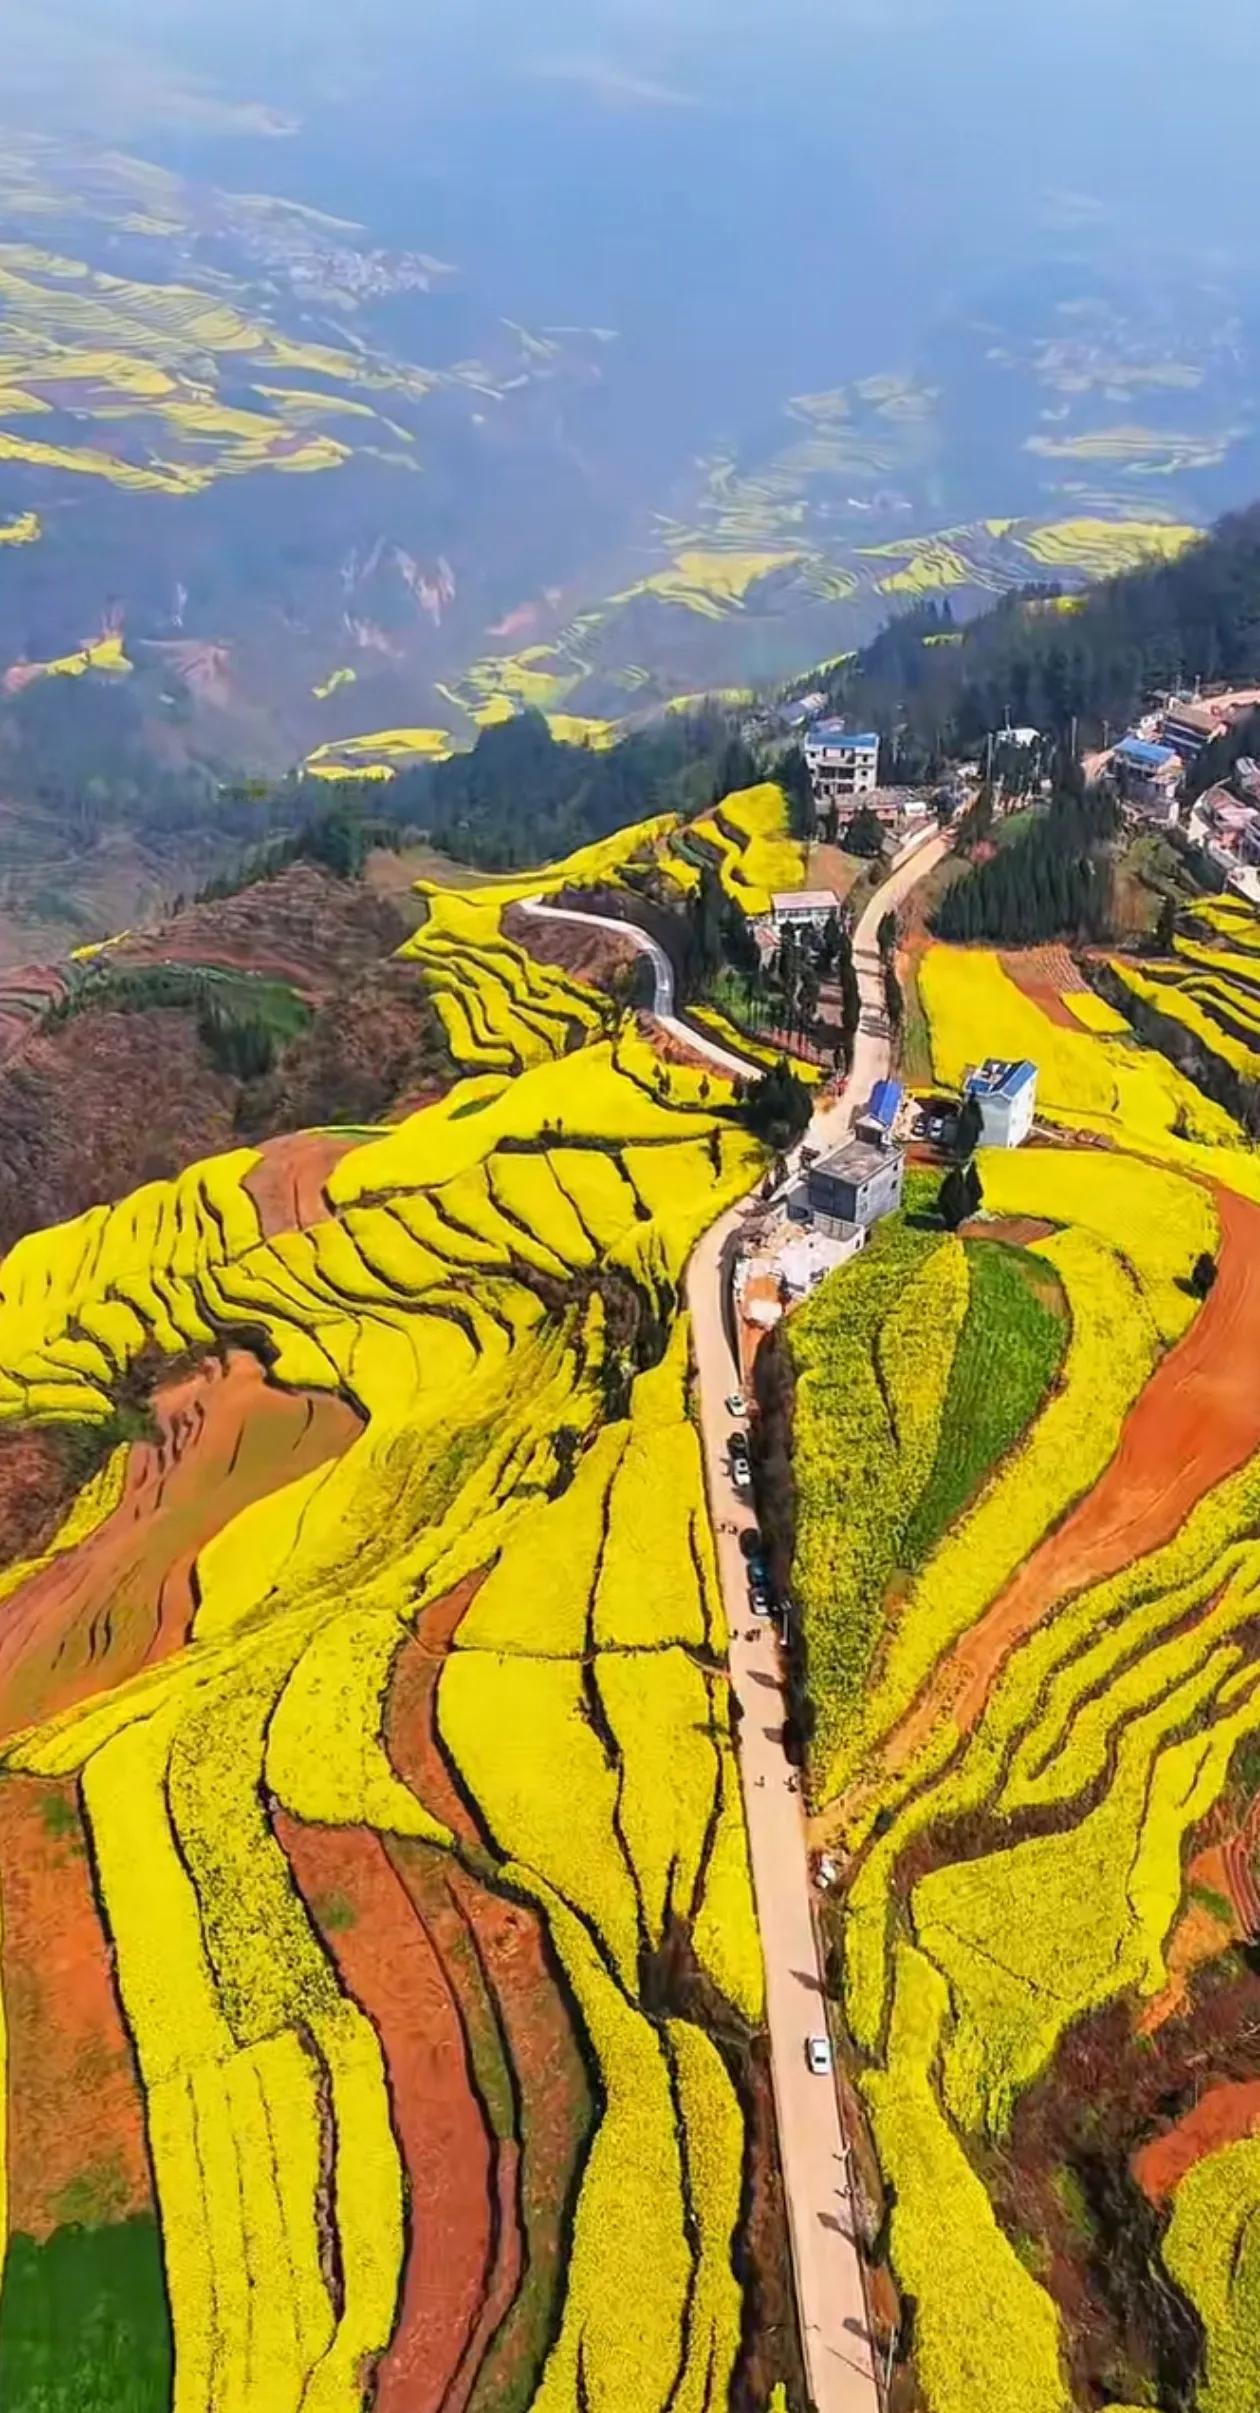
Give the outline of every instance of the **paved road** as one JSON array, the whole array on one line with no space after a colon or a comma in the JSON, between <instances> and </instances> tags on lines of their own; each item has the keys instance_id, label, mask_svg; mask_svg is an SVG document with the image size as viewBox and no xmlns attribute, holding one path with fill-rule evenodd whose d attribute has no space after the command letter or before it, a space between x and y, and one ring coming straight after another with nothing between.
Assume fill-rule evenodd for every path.
<instances>
[{"instance_id":1,"label":"paved road","mask_svg":"<svg viewBox=\"0 0 1260 2413\"><path fill-rule=\"evenodd\" d=\"M674 971L664 947L649 933L632 922L573 909L562 908L537 899L524 900L522 910L539 918L564 921L608 930L629 941L651 959L655 984L652 1012L656 1021L672 1036L694 1054L701 1055L727 1076L747 1076L751 1068L749 1060L725 1049L675 1015Z\"/></svg>"},{"instance_id":2,"label":"paved road","mask_svg":"<svg viewBox=\"0 0 1260 2413\"><path fill-rule=\"evenodd\" d=\"M732 1422L724 1403L739 1381L722 1314L723 1266L752 1202L745 1202L709 1231L693 1256L688 1274L707 1474L728 1623L733 1691L740 1708L739 1749L765 1965L775 2093L808 2385L818 2413L878 2413L878 2399L837 2094L831 2083L808 2072L806 2038L827 2031L810 1900L808 1860L802 1798L790 1785L782 1738L784 1711L778 1651L772 1628L749 1613L739 1531L753 1521L730 1485L724 1444ZM876 935L879 918L900 901L946 849L933 840L889 878L863 914L854 938L864 1015L847 1096L814 1117L807 1143L824 1149L839 1144L890 1062Z\"/></svg>"}]
</instances>

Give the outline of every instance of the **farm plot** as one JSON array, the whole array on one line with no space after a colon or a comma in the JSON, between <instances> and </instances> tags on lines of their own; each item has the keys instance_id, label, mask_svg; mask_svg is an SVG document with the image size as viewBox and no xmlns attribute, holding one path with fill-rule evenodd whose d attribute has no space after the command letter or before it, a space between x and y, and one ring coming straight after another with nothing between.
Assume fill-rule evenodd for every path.
<instances>
[{"instance_id":1,"label":"farm plot","mask_svg":"<svg viewBox=\"0 0 1260 2413\"><path fill-rule=\"evenodd\" d=\"M711 814L688 825L685 833L675 841L674 854L715 858L725 893L749 915L767 913L774 892L804 885L804 855L801 843L788 835L786 800L775 782L767 783L727 796Z\"/></svg>"},{"instance_id":2,"label":"farm plot","mask_svg":"<svg viewBox=\"0 0 1260 2413\"><path fill-rule=\"evenodd\" d=\"M749 2325L739 2235L750 2163L745 2101L732 2076L762 2020L762 1979L678 1280L695 1237L761 1170L722 1083L660 1062L632 1026L604 1037L601 1005L453 912L432 939L470 1027L511 1054L390 1132L322 1159L323 1214L269 1212L257 1153L241 1149L16 1246L0 1268L0 1416L111 1437L119 1401L158 1369L152 1434L115 1449L39 1562L8 1571L0 1673L0 1970L12 2112L0 2126L7 2258L0 2298L0 2399L17 2413L106 2404L183 2413L511 2413L590 2406L717 2409L736 2387L794 2377L793 2345ZM71 2291L82 2318L51 2320L58 2289Z\"/></svg>"},{"instance_id":3,"label":"farm plot","mask_svg":"<svg viewBox=\"0 0 1260 2413\"><path fill-rule=\"evenodd\" d=\"M832 1461L869 1468L878 1549L866 1549L853 1591L864 1673L826 1700L831 1667L814 1649L816 1838L843 1857L841 1898L832 1909L844 2011L877 2153L890 2184L893 2270L913 2302L907 2353L927 2413L961 2413L981 2400L1019 2413L1176 2402L1196 2413L1239 2413L1254 2402L1256 2146L1249 2115L1208 2117L1215 2098L1253 2102L1252 1979L1234 1917L1205 1890L1249 1823L1260 1763L1260 1411L1255 1402L1255 1162L1240 1131L1105 1013L1052 1018L984 951L929 950L924 973L938 1071L947 1077L994 1049L1032 1055L1044 1077L1039 1107L1079 1143L980 1155L985 1212L968 1227L964 1314L939 1313L915 1349L919 1403L935 1402L936 1450L927 1468L888 1451L897 1391L882 1377L881 1336L953 1242L925 1226L889 1232L789 1323L802 1471ZM797 1581L852 1546L828 1530L819 1492L804 1478L797 1487ZM810 1324L826 1327L837 1380L830 1404L811 1364ZM844 1592L828 1572L802 1591L806 1610ZM1188 1277L1202 1256L1218 1271L1204 1304ZM1143 2198L1134 2171L1166 2170L1158 2200ZM879 1268L902 1253L899 1277L876 1308ZM1162 2075L1142 2084L1157 2023ZM1195 1953L1176 1941L1198 1904Z\"/></svg>"}]
</instances>

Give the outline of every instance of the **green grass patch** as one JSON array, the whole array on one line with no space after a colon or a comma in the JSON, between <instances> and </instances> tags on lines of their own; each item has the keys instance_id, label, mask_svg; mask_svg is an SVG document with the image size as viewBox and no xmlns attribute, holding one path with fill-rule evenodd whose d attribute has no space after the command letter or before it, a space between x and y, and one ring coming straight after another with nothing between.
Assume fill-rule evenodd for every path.
<instances>
[{"instance_id":1,"label":"green grass patch","mask_svg":"<svg viewBox=\"0 0 1260 2413\"><path fill-rule=\"evenodd\" d=\"M310 1008L290 985L278 979L211 966L177 964L131 965L97 957L86 967L76 967L71 987L45 1014L42 1027L50 1031L88 1011L136 1012L157 1009L190 1011L196 1015L199 1034L220 1069L243 1079L256 1078L270 1069L276 1054L300 1034L311 1020Z\"/></svg>"},{"instance_id":2,"label":"green grass patch","mask_svg":"<svg viewBox=\"0 0 1260 2413\"><path fill-rule=\"evenodd\" d=\"M918 976L919 957L915 956L907 960L903 997L903 1021L900 1043L900 1069L903 1080L913 1089L929 1089L934 1087L930 1027L920 994Z\"/></svg>"},{"instance_id":3,"label":"green grass patch","mask_svg":"<svg viewBox=\"0 0 1260 2413\"><path fill-rule=\"evenodd\" d=\"M1232 1926L1236 1916L1233 1904L1222 1894L1210 1886L1196 1881L1188 1888L1188 1898L1191 1903L1201 1908L1224 1924Z\"/></svg>"},{"instance_id":4,"label":"green grass patch","mask_svg":"<svg viewBox=\"0 0 1260 2413\"><path fill-rule=\"evenodd\" d=\"M937 1458L939 1426L957 1334L966 1311L966 1266L960 1244L934 1225L899 1215L882 1221L858 1259L828 1276L785 1328L796 1380L793 1432L793 1478L796 1512L792 1586L803 1616L808 1688L817 1716L815 1746L822 1765L864 1685L879 1634L888 1583L904 1559L906 1522Z\"/></svg>"},{"instance_id":5,"label":"green grass patch","mask_svg":"<svg viewBox=\"0 0 1260 2413\"><path fill-rule=\"evenodd\" d=\"M313 1897L310 1908L317 1924L326 1933L333 1934L349 1931L357 1925L357 1912L353 1903L341 1892L334 1892Z\"/></svg>"},{"instance_id":6,"label":"green grass patch","mask_svg":"<svg viewBox=\"0 0 1260 2413\"><path fill-rule=\"evenodd\" d=\"M9 2241L0 2296L0 2401L5 2413L168 2413L172 2389L173 2355L159 2235L154 2220L146 2214L104 2227L63 2226L41 2243L19 2233Z\"/></svg>"},{"instance_id":7,"label":"green grass patch","mask_svg":"<svg viewBox=\"0 0 1260 2413\"><path fill-rule=\"evenodd\" d=\"M1068 1339L1067 1319L1051 1304L1053 1276L1045 1263L1007 1244L987 1241L965 1242L971 1274L970 1298L947 1388L935 1465L908 1523L905 1545L907 1569L920 1565L992 1471L1032 1422L1058 1374Z\"/></svg>"},{"instance_id":8,"label":"green grass patch","mask_svg":"<svg viewBox=\"0 0 1260 2413\"><path fill-rule=\"evenodd\" d=\"M40 1802L41 1822L47 1834L57 1840L79 1839L81 1830L79 1815L75 1805L60 1794L47 1794Z\"/></svg>"}]
</instances>

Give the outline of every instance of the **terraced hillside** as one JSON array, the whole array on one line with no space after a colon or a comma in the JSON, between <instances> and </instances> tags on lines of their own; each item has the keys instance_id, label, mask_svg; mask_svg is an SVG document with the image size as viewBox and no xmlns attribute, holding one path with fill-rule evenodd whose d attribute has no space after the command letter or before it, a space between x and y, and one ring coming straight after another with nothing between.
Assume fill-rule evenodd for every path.
<instances>
[{"instance_id":1,"label":"terraced hillside","mask_svg":"<svg viewBox=\"0 0 1260 2413\"><path fill-rule=\"evenodd\" d=\"M0 1474L9 1489L38 1465L63 1498L0 1570L0 2229L0 2400L16 2413L83 2406L191 2413L619 2407L762 2410L799 2380L763 2022L763 1987L680 1281L694 1238L757 1179L764 1160L718 1075L659 1057L633 1017L502 936L503 891L439 891L399 970L432 996L458 1069L446 1095L391 1124L229 1149L17 1241L0 1264ZM544 890L669 856L671 821L534 876Z\"/></svg>"},{"instance_id":2,"label":"terraced hillside","mask_svg":"<svg viewBox=\"0 0 1260 2413\"><path fill-rule=\"evenodd\" d=\"M917 968L937 1079L952 1086L984 1054L1028 1055L1039 1065L1038 1134L1018 1153L981 1150L982 1214L952 1235L934 1217L935 1178L914 1177L906 1209L786 1327L795 1398L796 1584L817 1716L812 1769L816 1841L836 1853L843 1879L829 1905L843 2013L890 2211L890 2253L903 2304L898 2404L951 2413L981 2404L1015 2413L1149 2406L1240 2413L1255 2402L1253 2255L1257 1890L1254 1867L1260 1722L1257 1607L1260 1410L1253 1377L1260 1326L1260 1161L1239 1126L1074 976L1051 995L1042 964L931 946ZM1244 958L1257 926L1229 909L1229 941ZM1187 978L1203 950L1188 941L1174 977Z\"/></svg>"}]
</instances>

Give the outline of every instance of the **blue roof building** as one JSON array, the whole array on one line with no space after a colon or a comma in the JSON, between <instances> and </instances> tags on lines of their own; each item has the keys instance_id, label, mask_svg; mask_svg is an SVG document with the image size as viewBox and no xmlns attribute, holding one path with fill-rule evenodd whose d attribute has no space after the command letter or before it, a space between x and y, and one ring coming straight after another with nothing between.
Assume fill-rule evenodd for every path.
<instances>
[{"instance_id":1,"label":"blue roof building","mask_svg":"<svg viewBox=\"0 0 1260 2413\"><path fill-rule=\"evenodd\" d=\"M1012 1148L1020 1145L1031 1129L1035 1111L1037 1068L1031 1061L990 1058L966 1075L963 1093L976 1099L981 1111L982 1137L985 1145Z\"/></svg>"},{"instance_id":2,"label":"blue roof building","mask_svg":"<svg viewBox=\"0 0 1260 2413\"><path fill-rule=\"evenodd\" d=\"M1173 771L1179 776L1181 767L1181 759L1175 748L1130 735L1121 740L1114 750L1114 756L1120 763L1148 776Z\"/></svg>"},{"instance_id":3,"label":"blue roof building","mask_svg":"<svg viewBox=\"0 0 1260 2413\"><path fill-rule=\"evenodd\" d=\"M886 1146L891 1142L904 1095L903 1084L890 1079L884 1079L875 1084L868 1107L855 1123L854 1128L859 1139Z\"/></svg>"},{"instance_id":4,"label":"blue roof building","mask_svg":"<svg viewBox=\"0 0 1260 2413\"><path fill-rule=\"evenodd\" d=\"M816 810L843 806L856 797L870 794L878 785L880 739L876 733L851 731L842 718L833 717L815 722L804 734L804 748Z\"/></svg>"}]
</instances>

